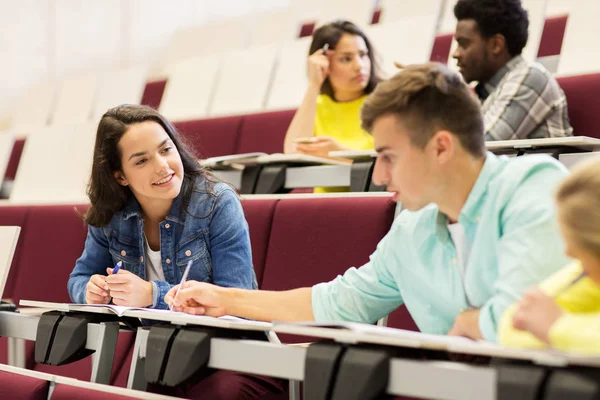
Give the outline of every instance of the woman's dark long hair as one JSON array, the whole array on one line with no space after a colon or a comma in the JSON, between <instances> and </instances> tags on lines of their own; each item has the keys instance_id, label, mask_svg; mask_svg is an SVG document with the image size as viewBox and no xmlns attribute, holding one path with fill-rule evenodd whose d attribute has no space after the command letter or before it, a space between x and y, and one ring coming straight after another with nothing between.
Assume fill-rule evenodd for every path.
<instances>
[{"instance_id":1,"label":"woman's dark long hair","mask_svg":"<svg viewBox=\"0 0 600 400\"><path fill-rule=\"evenodd\" d=\"M369 80L365 89L365 94L370 94L375 88L381 79L378 65L376 59L375 51L370 41L362 30L358 26L351 22L346 20L337 20L320 27L314 32L308 55L314 54L317 50L322 49L325 44L328 44L329 48L334 50L343 34L347 34L359 36L365 41L371 66ZM329 79L327 77L322 84L320 92L330 97L335 100L333 88Z\"/></svg>"},{"instance_id":2,"label":"woman's dark long hair","mask_svg":"<svg viewBox=\"0 0 600 400\"><path fill-rule=\"evenodd\" d=\"M193 190L195 178L202 175L210 176L207 171L198 164L197 158L192 151L181 139L176 129L160 114L150 107L138 105L122 105L109 109L102 117L98 126L96 137L91 175L88 185L87 194L91 202L91 206L84 217L86 223L93 226L100 227L107 226L114 214L124 209L133 195L130 187L120 185L114 177L114 171L122 171L121 156L118 144L130 125L147 121L153 121L161 125L168 135L179 153L182 161L184 173L182 188L184 202L186 206Z\"/></svg>"}]
</instances>

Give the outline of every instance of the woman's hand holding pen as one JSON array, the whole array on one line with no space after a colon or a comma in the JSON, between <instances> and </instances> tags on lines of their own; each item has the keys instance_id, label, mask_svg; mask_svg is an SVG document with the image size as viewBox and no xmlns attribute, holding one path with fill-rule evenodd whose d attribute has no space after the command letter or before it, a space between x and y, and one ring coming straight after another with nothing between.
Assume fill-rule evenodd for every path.
<instances>
[{"instance_id":1,"label":"woman's hand holding pen","mask_svg":"<svg viewBox=\"0 0 600 400\"><path fill-rule=\"evenodd\" d=\"M545 294L540 290L536 288L526 292L522 299L518 304L517 310L513 318L513 325L516 329L521 330L528 331L544 342L549 343L549 331L553 324L563 315L563 311L559 307L553 298Z\"/></svg>"},{"instance_id":2,"label":"woman's hand holding pen","mask_svg":"<svg viewBox=\"0 0 600 400\"><path fill-rule=\"evenodd\" d=\"M197 315L204 315L216 317L226 315L226 311L219 292L220 288L218 286L202 282L192 281L186 281L177 295L175 296L180 285L175 286L169 290L164 299L166 303L173 306L173 311L177 311Z\"/></svg>"},{"instance_id":3,"label":"woman's hand holding pen","mask_svg":"<svg viewBox=\"0 0 600 400\"><path fill-rule=\"evenodd\" d=\"M308 75L309 86L316 90L320 90L322 84L328 75L329 71L329 57L334 51L324 48L318 50L314 53L308 57L307 67Z\"/></svg>"},{"instance_id":4,"label":"woman's hand holding pen","mask_svg":"<svg viewBox=\"0 0 600 400\"><path fill-rule=\"evenodd\" d=\"M153 292L152 283L144 280L132 273L123 269L119 270L117 274L112 274L112 268L106 268L109 275L105 277L109 292L115 305L135 307L147 307L153 305Z\"/></svg>"},{"instance_id":5,"label":"woman's hand holding pen","mask_svg":"<svg viewBox=\"0 0 600 400\"><path fill-rule=\"evenodd\" d=\"M97 275L92 275L86 286L86 304L108 304L110 301L110 296L108 286L105 281L106 277L105 276L96 274Z\"/></svg>"}]
</instances>

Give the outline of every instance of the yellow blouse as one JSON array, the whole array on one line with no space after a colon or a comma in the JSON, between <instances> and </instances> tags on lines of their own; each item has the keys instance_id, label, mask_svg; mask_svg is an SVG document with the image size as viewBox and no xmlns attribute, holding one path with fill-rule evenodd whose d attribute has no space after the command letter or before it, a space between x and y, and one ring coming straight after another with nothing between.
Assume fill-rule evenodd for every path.
<instances>
[{"instance_id":1,"label":"yellow blouse","mask_svg":"<svg viewBox=\"0 0 600 400\"><path fill-rule=\"evenodd\" d=\"M556 321L549 332L549 337L552 347L560 350L577 352L587 354L600 353L600 285L595 284L590 278L585 277L563 291L563 289L576 279L583 271L579 262L575 262L556 273L540 284L540 289L546 294L551 296L558 293L555 299L560 308L566 313ZM530 348L548 348L547 344L539 340L531 333L517 330L512 326L512 321L516 308L516 303L506 310L500 322L498 334L499 342L507 347Z\"/></svg>"},{"instance_id":2,"label":"yellow blouse","mask_svg":"<svg viewBox=\"0 0 600 400\"><path fill-rule=\"evenodd\" d=\"M367 96L367 94L355 100L347 102L337 102L327 95L322 94L317 97L317 105L314 130L315 136L328 136L334 139L341 145L349 148L353 150L370 150L374 148L374 144L373 137L361 128L360 110ZM315 188L315 193L347 191L347 188Z\"/></svg>"}]
</instances>

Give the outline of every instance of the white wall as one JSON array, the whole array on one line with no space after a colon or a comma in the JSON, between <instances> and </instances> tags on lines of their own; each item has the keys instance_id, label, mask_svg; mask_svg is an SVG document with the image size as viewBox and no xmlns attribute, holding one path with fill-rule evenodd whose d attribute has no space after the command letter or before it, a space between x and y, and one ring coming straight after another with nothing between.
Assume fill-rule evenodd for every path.
<instances>
[{"instance_id":1,"label":"white wall","mask_svg":"<svg viewBox=\"0 0 600 400\"><path fill-rule=\"evenodd\" d=\"M0 0L0 83L0 129L7 126L15 102L26 89L41 82L54 81L83 72L143 64L151 64L157 61L166 47L173 32L179 28L193 26L287 6L291 0L17 0Z\"/></svg>"}]
</instances>

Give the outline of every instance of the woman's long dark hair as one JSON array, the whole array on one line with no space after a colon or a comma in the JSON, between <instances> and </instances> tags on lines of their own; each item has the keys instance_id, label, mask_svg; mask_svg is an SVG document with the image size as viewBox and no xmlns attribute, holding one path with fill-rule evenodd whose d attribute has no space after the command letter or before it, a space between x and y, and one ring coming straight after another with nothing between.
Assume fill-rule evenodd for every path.
<instances>
[{"instance_id":1,"label":"woman's long dark hair","mask_svg":"<svg viewBox=\"0 0 600 400\"><path fill-rule=\"evenodd\" d=\"M87 194L91 202L91 206L84 217L86 223L93 226L100 227L107 226L114 214L124 209L133 195L130 187L120 185L115 178L114 171L122 171L121 156L118 144L130 125L147 121L153 121L161 125L168 135L179 153L183 164L184 176L181 189L183 194L184 204L187 205L194 187L194 182L197 177L202 175L209 176L208 172L198 164L197 158L192 151L181 139L176 129L160 114L150 107L138 105L122 105L109 109L102 117L98 126L96 137L91 175L88 185Z\"/></svg>"},{"instance_id":2,"label":"woman's long dark hair","mask_svg":"<svg viewBox=\"0 0 600 400\"><path fill-rule=\"evenodd\" d=\"M337 45L343 34L349 34L359 36L364 40L368 51L368 56L371 64L369 80L365 89L365 94L370 94L374 89L381 79L379 71L379 67L376 60L375 51L371 43L365 34L358 26L351 22L346 20L337 20L320 27L314 32L309 51L309 55L313 54L327 44L332 51ZM329 79L327 77L322 84L320 92L330 97L335 100L333 88Z\"/></svg>"}]
</instances>

